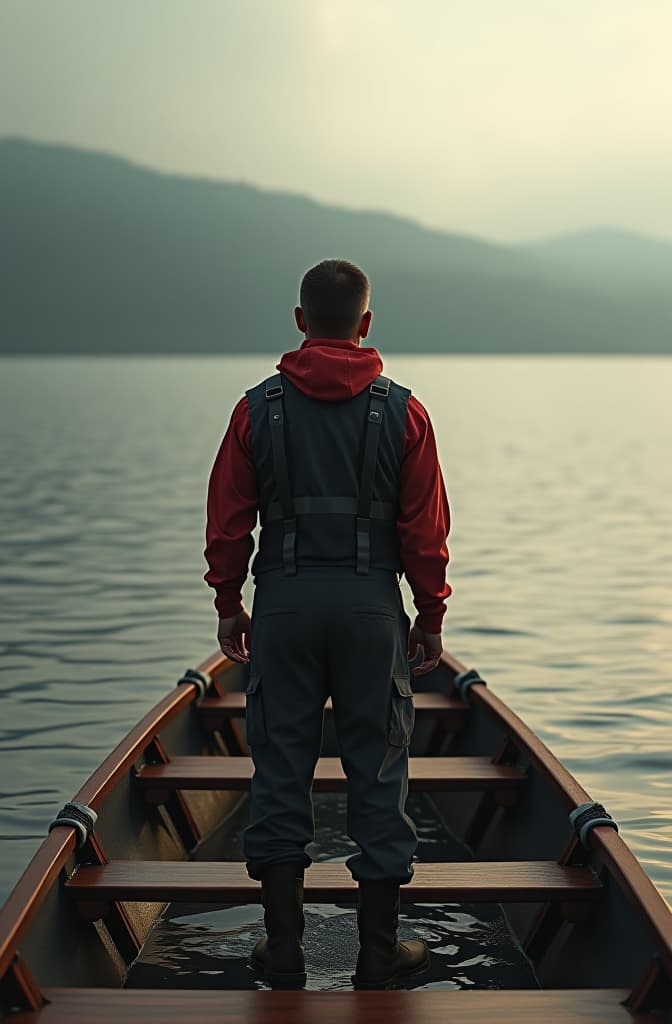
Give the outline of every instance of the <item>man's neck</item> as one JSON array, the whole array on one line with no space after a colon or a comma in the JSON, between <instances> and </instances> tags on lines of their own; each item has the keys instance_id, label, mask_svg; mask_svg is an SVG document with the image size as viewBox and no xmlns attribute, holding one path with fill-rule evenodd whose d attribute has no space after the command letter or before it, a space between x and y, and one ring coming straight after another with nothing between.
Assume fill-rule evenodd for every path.
<instances>
[{"instance_id":1,"label":"man's neck","mask_svg":"<svg viewBox=\"0 0 672 1024\"><path fill-rule=\"evenodd\" d=\"M353 344L359 347L361 341L360 337L344 339L336 338L330 338L326 336L315 336L309 333L304 335L304 341L311 341L314 343L319 343L321 342L328 343L336 341L343 343L343 342Z\"/></svg>"}]
</instances>

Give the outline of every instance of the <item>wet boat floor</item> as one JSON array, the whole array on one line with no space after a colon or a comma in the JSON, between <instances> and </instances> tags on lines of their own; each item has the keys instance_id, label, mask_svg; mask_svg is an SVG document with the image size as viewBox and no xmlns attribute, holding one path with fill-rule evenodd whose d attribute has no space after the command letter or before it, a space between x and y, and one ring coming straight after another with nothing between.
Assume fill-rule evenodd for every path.
<instances>
[{"instance_id":1,"label":"wet boat floor","mask_svg":"<svg viewBox=\"0 0 672 1024\"><path fill-rule=\"evenodd\" d=\"M256 941L265 934L261 904L216 905L173 903L158 918L129 974L127 988L263 989L267 987L249 955ZM430 969L405 983L404 987L423 990L471 988L539 988L533 968L512 932L500 904L417 903L401 905L399 938L424 938L430 949ZM304 904L307 990L351 989L358 948L355 905ZM316 841L307 848L314 861L343 861L358 849L345 833L345 797L338 794L315 794ZM409 794L407 811L416 823L419 841L416 860L427 862L464 860L464 850L442 823L430 798L422 794ZM224 841L216 853L223 860L243 860L242 834L247 822L247 801L227 824ZM205 859L213 857L209 848Z\"/></svg>"}]
</instances>

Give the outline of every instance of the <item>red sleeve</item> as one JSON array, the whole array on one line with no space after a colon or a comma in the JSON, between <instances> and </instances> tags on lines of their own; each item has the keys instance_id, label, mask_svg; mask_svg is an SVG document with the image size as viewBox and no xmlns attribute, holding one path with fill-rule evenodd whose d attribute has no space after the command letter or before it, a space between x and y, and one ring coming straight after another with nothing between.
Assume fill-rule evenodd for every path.
<instances>
[{"instance_id":1,"label":"red sleeve","mask_svg":"<svg viewBox=\"0 0 672 1024\"><path fill-rule=\"evenodd\" d=\"M257 481L251 449L251 434L247 402L245 395L234 408L230 422L215 459L209 482L207 501L206 547L204 553L209 568L203 579L216 590L215 605L221 619L232 616L243 610L241 589L248 572L248 563L254 547L253 531L257 521Z\"/></svg>"},{"instance_id":2,"label":"red sleeve","mask_svg":"<svg viewBox=\"0 0 672 1024\"><path fill-rule=\"evenodd\" d=\"M426 411L419 401L411 394L407 410L404 454L400 477L400 508L397 527L400 540L402 565L412 591L418 614L416 621L421 630L439 634L451 589L445 578L449 555L446 541L450 527L449 508L439 461L432 424Z\"/></svg>"}]
</instances>

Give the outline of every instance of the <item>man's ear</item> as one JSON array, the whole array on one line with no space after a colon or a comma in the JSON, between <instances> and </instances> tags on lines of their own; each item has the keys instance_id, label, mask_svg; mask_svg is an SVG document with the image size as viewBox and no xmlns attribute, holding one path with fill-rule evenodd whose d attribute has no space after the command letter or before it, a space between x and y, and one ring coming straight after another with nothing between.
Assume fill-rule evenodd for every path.
<instances>
[{"instance_id":1,"label":"man's ear","mask_svg":"<svg viewBox=\"0 0 672 1024\"><path fill-rule=\"evenodd\" d=\"M366 338L369 332L373 314L372 310L368 310L363 316L358 329L358 336L361 338Z\"/></svg>"},{"instance_id":2,"label":"man's ear","mask_svg":"<svg viewBox=\"0 0 672 1024\"><path fill-rule=\"evenodd\" d=\"M307 326L305 318L301 306L296 306L294 310L294 315L296 324L298 329L301 333L306 334L307 332Z\"/></svg>"}]
</instances>

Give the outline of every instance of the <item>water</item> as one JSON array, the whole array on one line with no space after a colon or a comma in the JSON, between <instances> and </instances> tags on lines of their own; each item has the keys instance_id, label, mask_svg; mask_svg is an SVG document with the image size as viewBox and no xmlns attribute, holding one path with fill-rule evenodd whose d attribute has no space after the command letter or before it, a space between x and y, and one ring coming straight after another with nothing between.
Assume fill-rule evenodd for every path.
<instances>
[{"instance_id":1,"label":"water","mask_svg":"<svg viewBox=\"0 0 672 1024\"><path fill-rule=\"evenodd\" d=\"M258 939L265 934L261 905L204 906L171 904L161 915L130 971L128 986L139 988L209 988L252 989L269 988L248 955ZM401 939L423 939L431 952L429 968L417 976L405 980L403 987L427 990L468 988L538 988L535 971L511 931L500 904L441 903L401 904L399 934ZM355 906L349 905L308 904L304 905L307 988L315 990L353 989L351 979L359 948ZM315 861L344 861L358 848L344 833L346 797L320 793L314 797L317 839L310 851ZM432 862L462 859L463 848L438 821L432 802L422 794L410 794L407 807L418 829L417 861ZM229 831L225 859L239 859L242 845L242 830L249 817L241 812L232 835Z\"/></svg>"},{"instance_id":2,"label":"water","mask_svg":"<svg viewBox=\"0 0 672 1024\"><path fill-rule=\"evenodd\" d=\"M480 672L619 822L624 837L667 898L672 900L672 610L669 588L672 576L672 359L403 357L386 358L386 371L411 387L432 412L453 513L451 581L454 587L445 624L445 646ZM4 359L0 361L0 641L1 689L0 896L5 896L45 833L48 821L133 723L175 682L181 672L215 648L216 619L210 590L202 583L205 497L208 474L233 404L248 386L273 371L277 358ZM243 593L249 608L253 589L249 580Z\"/></svg>"}]
</instances>

